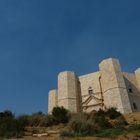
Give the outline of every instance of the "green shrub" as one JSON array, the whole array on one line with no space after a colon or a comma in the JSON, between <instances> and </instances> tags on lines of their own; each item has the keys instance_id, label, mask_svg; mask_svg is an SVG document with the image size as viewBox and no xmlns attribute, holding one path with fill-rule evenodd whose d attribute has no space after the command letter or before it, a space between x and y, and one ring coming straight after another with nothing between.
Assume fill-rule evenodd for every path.
<instances>
[{"instance_id":1,"label":"green shrub","mask_svg":"<svg viewBox=\"0 0 140 140\"><path fill-rule=\"evenodd\" d=\"M108 111L105 112L105 115L109 117L111 119L115 119L123 115L115 109L117 108L110 108L106 110Z\"/></svg>"},{"instance_id":2,"label":"green shrub","mask_svg":"<svg viewBox=\"0 0 140 140\"><path fill-rule=\"evenodd\" d=\"M9 118L2 121L4 122L0 124L0 136L3 137L9 138L14 137L19 137L23 136L24 131L24 127L20 121L16 119L11 119Z\"/></svg>"},{"instance_id":3,"label":"green shrub","mask_svg":"<svg viewBox=\"0 0 140 140\"><path fill-rule=\"evenodd\" d=\"M22 137L24 132L24 128L25 126L23 122L18 118L15 118L14 114L10 111L3 111L5 112L0 112L0 137L4 137L8 138L15 137Z\"/></svg>"},{"instance_id":4,"label":"green shrub","mask_svg":"<svg viewBox=\"0 0 140 140\"><path fill-rule=\"evenodd\" d=\"M35 127L40 126L45 126L45 120L47 115L42 113L43 112L36 112L38 113L33 113L30 117L29 115L28 121L28 125L31 126Z\"/></svg>"},{"instance_id":5,"label":"green shrub","mask_svg":"<svg viewBox=\"0 0 140 140\"><path fill-rule=\"evenodd\" d=\"M60 135L60 136L65 137L74 137L75 136L74 132L72 132L68 130L65 130L61 132Z\"/></svg>"},{"instance_id":6,"label":"green shrub","mask_svg":"<svg viewBox=\"0 0 140 140\"><path fill-rule=\"evenodd\" d=\"M70 130L70 132L74 133L76 135L81 136L92 135L96 133L97 131L98 133L99 127L95 124L94 123L90 118L89 120L89 115L85 113L76 113L78 114L74 114L71 119L68 125Z\"/></svg>"},{"instance_id":7,"label":"green shrub","mask_svg":"<svg viewBox=\"0 0 140 140\"><path fill-rule=\"evenodd\" d=\"M101 131L97 134L94 136L99 137L108 137L115 138L119 136L120 135L124 134L125 130L123 129L117 129L111 128L113 129L105 129Z\"/></svg>"},{"instance_id":8,"label":"green shrub","mask_svg":"<svg viewBox=\"0 0 140 140\"><path fill-rule=\"evenodd\" d=\"M94 120L93 118L94 123L100 127L100 129L111 128L111 125L108 120L105 116L102 116L98 117L100 116L95 116Z\"/></svg>"},{"instance_id":9,"label":"green shrub","mask_svg":"<svg viewBox=\"0 0 140 140\"><path fill-rule=\"evenodd\" d=\"M109 135L113 137L113 135L116 135L121 132L119 129L124 130L124 127L127 123L123 116L122 116L120 112L116 111L116 109L114 108L109 108L109 109L105 111L101 110L93 112L88 114L89 113L80 113L72 114L71 117L70 122L69 120L68 127L69 131L64 132L63 136L64 135L71 135L80 136L95 135L93 134L99 133L100 135ZM110 134L109 132L110 129ZM98 132L103 132L101 133Z\"/></svg>"},{"instance_id":10,"label":"green shrub","mask_svg":"<svg viewBox=\"0 0 140 140\"><path fill-rule=\"evenodd\" d=\"M69 119L68 114L68 110L67 110L63 107L54 107L52 113L52 114L54 118L57 123L67 123Z\"/></svg>"},{"instance_id":11,"label":"green shrub","mask_svg":"<svg viewBox=\"0 0 140 140\"><path fill-rule=\"evenodd\" d=\"M122 128L126 126L127 124L128 126L128 124L124 117L122 116L121 116L116 119L109 120L110 123L113 128Z\"/></svg>"},{"instance_id":12,"label":"green shrub","mask_svg":"<svg viewBox=\"0 0 140 140\"><path fill-rule=\"evenodd\" d=\"M136 130L140 131L140 124L131 124L133 125L129 126L128 131L131 131L129 132L134 131L138 131Z\"/></svg>"},{"instance_id":13,"label":"green shrub","mask_svg":"<svg viewBox=\"0 0 140 140\"><path fill-rule=\"evenodd\" d=\"M93 124L96 124L100 129L111 128L111 124L109 122L108 118L106 116L105 112L103 110L99 110L99 111L92 113L89 114L90 119L95 123Z\"/></svg>"},{"instance_id":14,"label":"green shrub","mask_svg":"<svg viewBox=\"0 0 140 140\"><path fill-rule=\"evenodd\" d=\"M32 134L38 134L39 133L39 129L37 128L32 128L32 131L31 129Z\"/></svg>"},{"instance_id":15,"label":"green shrub","mask_svg":"<svg viewBox=\"0 0 140 140\"><path fill-rule=\"evenodd\" d=\"M51 115L46 115L42 117L40 124L40 126L44 127L48 127L56 124L54 117Z\"/></svg>"},{"instance_id":16,"label":"green shrub","mask_svg":"<svg viewBox=\"0 0 140 140\"><path fill-rule=\"evenodd\" d=\"M4 119L5 118L12 118L13 119L15 117L13 113L11 111L7 110L3 112L0 112L0 120Z\"/></svg>"},{"instance_id":17,"label":"green shrub","mask_svg":"<svg viewBox=\"0 0 140 140\"><path fill-rule=\"evenodd\" d=\"M23 126L29 126L29 120L30 116L26 115L22 115L17 118L18 119L20 123L22 123Z\"/></svg>"}]
</instances>

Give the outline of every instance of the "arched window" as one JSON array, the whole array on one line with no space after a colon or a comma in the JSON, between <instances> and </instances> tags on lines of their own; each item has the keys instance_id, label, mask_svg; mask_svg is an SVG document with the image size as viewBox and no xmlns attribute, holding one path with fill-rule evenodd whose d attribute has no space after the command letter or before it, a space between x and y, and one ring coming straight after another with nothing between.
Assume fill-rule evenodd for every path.
<instances>
[{"instance_id":1,"label":"arched window","mask_svg":"<svg viewBox=\"0 0 140 140\"><path fill-rule=\"evenodd\" d=\"M92 87L89 87L88 90L89 95L93 94L93 90Z\"/></svg>"},{"instance_id":2,"label":"arched window","mask_svg":"<svg viewBox=\"0 0 140 140\"><path fill-rule=\"evenodd\" d=\"M137 110L137 106L136 103L133 103L133 107L136 111Z\"/></svg>"}]
</instances>

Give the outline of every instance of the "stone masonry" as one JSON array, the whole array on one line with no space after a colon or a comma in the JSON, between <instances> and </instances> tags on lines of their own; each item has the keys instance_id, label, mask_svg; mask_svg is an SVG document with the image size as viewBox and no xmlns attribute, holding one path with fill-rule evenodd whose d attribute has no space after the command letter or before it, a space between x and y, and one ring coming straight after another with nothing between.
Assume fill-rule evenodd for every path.
<instances>
[{"instance_id":1,"label":"stone masonry","mask_svg":"<svg viewBox=\"0 0 140 140\"><path fill-rule=\"evenodd\" d=\"M48 112L51 113L52 109L57 106L62 106L71 111L72 112L91 112L95 110L104 109L104 110L108 108L113 107L118 108L116 109L122 113L125 113L136 112L140 111L140 68L138 69L133 73L122 72L120 64L118 60L116 59L110 58L102 61L99 65L99 71L97 72L92 73L80 76L78 76L73 72L68 71L62 72L58 75L58 89L56 90L52 90L49 92L48 105Z\"/></svg>"}]
</instances>

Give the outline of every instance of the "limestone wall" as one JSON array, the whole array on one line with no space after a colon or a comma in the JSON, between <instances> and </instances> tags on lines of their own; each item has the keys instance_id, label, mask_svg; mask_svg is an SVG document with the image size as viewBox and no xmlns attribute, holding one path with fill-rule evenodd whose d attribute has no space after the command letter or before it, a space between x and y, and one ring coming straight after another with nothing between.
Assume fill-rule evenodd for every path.
<instances>
[{"instance_id":1,"label":"limestone wall","mask_svg":"<svg viewBox=\"0 0 140 140\"><path fill-rule=\"evenodd\" d=\"M94 93L100 92L101 91L100 86L99 80L100 74L99 72L94 72L96 73L93 73L85 75L79 77L79 80L81 84L81 95L84 96L82 95L87 95L88 93L89 86L90 87L93 89Z\"/></svg>"},{"instance_id":2,"label":"limestone wall","mask_svg":"<svg viewBox=\"0 0 140 140\"><path fill-rule=\"evenodd\" d=\"M101 89L99 81L100 73L98 72L94 72L96 73L93 73L85 75L79 77L79 79L81 86L81 90L82 102L84 102L89 96L88 97L89 93L89 88L91 88L93 90L94 96L100 99L101 97ZM93 110L98 110L101 108L98 106L94 106L94 108L92 107L87 109L86 112L91 112ZM93 105L98 103L97 101L93 99L94 100L92 100L87 104L89 105Z\"/></svg>"},{"instance_id":3,"label":"limestone wall","mask_svg":"<svg viewBox=\"0 0 140 140\"><path fill-rule=\"evenodd\" d=\"M133 113L134 112L140 111L140 94L137 83L136 77L134 73L125 73L127 72L123 73L124 79L126 84L127 90L129 97L130 102ZM133 104L135 103L137 107L137 109L135 109Z\"/></svg>"},{"instance_id":4,"label":"limestone wall","mask_svg":"<svg viewBox=\"0 0 140 140\"><path fill-rule=\"evenodd\" d=\"M135 73L137 84L137 85L140 92L140 68L138 68L135 72Z\"/></svg>"},{"instance_id":5,"label":"limestone wall","mask_svg":"<svg viewBox=\"0 0 140 140\"><path fill-rule=\"evenodd\" d=\"M51 113L54 107L56 107L58 103L57 102L57 90L51 90L48 95L48 113Z\"/></svg>"},{"instance_id":6,"label":"limestone wall","mask_svg":"<svg viewBox=\"0 0 140 140\"><path fill-rule=\"evenodd\" d=\"M109 58L109 59L104 60L100 63L98 72L96 72L80 76L76 76L74 72L67 71L63 72L61 72L58 76L58 90L53 90L49 92L48 105L48 112L52 111L53 107L57 106L64 106L64 107L72 112L75 112L84 111L82 105L86 102L89 97L91 97L89 94L89 89L92 89L93 94L92 95L100 100L103 96L104 101L103 101L106 108L112 107L116 107L120 112L125 113L140 111L140 68L135 71L135 73L129 73L123 72L121 71L121 67L119 61L116 59ZM85 105L91 106L85 111L89 112L93 110L97 110L101 107L99 106L92 106L93 105L98 103L97 100L91 100ZM137 110L134 106L134 102L136 104L137 108Z\"/></svg>"},{"instance_id":7,"label":"limestone wall","mask_svg":"<svg viewBox=\"0 0 140 140\"><path fill-rule=\"evenodd\" d=\"M103 88L104 104L105 104L107 108L112 107L116 107L120 112L125 113L132 112L130 103L124 80L121 70L121 68L118 60L110 58L102 61L99 66L100 68L101 76L102 90Z\"/></svg>"},{"instance_id":8,"label":"limestone wall","mask_svg":"<svg viewBox=\"0 0 140 140\"><path fill-rule=\"evenodd\" d=\"M75 76L74 72L66 71L67 72L63 72L59 74L58 79L58 106L64 106L64 107L72 112L77 112L77 90L78 92L77 81L78 83L76 75Z\"/></svg>"}]
</instances>

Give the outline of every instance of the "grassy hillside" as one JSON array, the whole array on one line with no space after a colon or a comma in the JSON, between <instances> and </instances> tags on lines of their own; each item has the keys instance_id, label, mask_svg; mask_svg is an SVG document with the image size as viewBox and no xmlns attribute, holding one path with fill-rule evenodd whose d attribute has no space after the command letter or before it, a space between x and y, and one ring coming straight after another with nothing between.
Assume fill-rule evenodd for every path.
<instances>
[{"instance_id":1,"label":"grassy hillside","mask_svg":"<svg viewBox=\"0 0 140 140\"><path fill-rule=\"evenodd\" d=\"M73 114L63 108L62 108L56 107L58 108L54 108L52 115L49 115L41 113L42 112L31 114L33 115L24 115L17 117L15 117L12 113L8 111L2 112L0 114L0 133L1 137L9 138L13 137L11 138L21 137L20 140L102 140L100 139L107 140L115 139L126 140L139 140L140 138L140 112L138 113L131 113L123 115L119 112L118 112L113 108L111 108L105 111L101 110L90 113L77 113ZM11 140L15 140L17 139L13 139Z\"/></svg>"}]
</instances>

